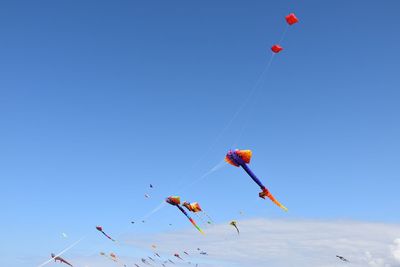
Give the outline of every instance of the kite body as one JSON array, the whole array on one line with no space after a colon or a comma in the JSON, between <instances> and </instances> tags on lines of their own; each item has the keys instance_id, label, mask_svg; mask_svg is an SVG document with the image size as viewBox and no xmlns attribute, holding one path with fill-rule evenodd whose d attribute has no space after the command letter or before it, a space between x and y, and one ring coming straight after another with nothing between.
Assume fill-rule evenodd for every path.
<instances>
[{"instance_id":1,"label":"kite body","mask_svg":"<svg viewBox=\"0 0 400 267\"><path fill-rule=\"evenodd\" d=\"M277 53L281 52L283 49L281 46L276 44L277 45L273 45L271 48L272 52Z\"/></svg>"},{"instance_id":2,"label":"kite body","mask_svg":"<svg viewBox=\"0 0 400 267\"><path fill-rule=\"evenodd\" d=\"M293 13L291 13L285 17L286 21L290 26L294 24L299 22L299 21L295 14Z\"/></svg>"},{"instance_id":3,"label":"kite body","mask_svg":"<svg viewBox=\"0 0 400 267\"><path fill-rule=\"evenodd\" d=\"M200 213L201 214L206 217L207 217L207 220L206 220L208 224L211 224L213 220L211 218L207 213L203 211L198 202L194 202L190 203L186 201L182 203L182 206L186 208L187 210L196 214ZM203 221L205 220L200 216L199 215L199 219Z\"/></svg>"},{"instance_id":4,"label":"kite body","mask_svg":"<svg viewBox=\"0 0 400 267\"><path fill-rule=\"evenodd\" d=\"M55 262L60 261L58 262L63 263L72 267L74 266L59 256L57 256L53 253L52 252L51 256L54 260Z\"/></svg>"},{"instance_id":5,"label":"kite body","mask_svg":"<svg viewBox=\"0 0 400 267\"><path fill-rule=\"evenodd\" d=\"M349 260L348 260L342 256L338 255L336 255L336 257L345 262L349 262Z\"/></svg>"},{"instance_id":6,"label":"kite body","mask_svg":"<svg viewBox=\"0 0 400 267\"><path fill-rule=\"evenodd\" d=\"M235 221L231 221L230 224L232 226L237 230L238 236L240 233L240 232L237 226L237 222Z\"/></svg>"},{"instance_id":7,"label":"kite body","mask_svg":"<svg viewBox=\"0 0 400 267\"><path fill-rule=\"evenodd\" d=\"M106 237L112 241L114 242L116 241L104 232L102 227L100 226L96 226L96 229L100 232Z\"/></svg>"},{"instance_id":8,"label":"kite body","mask_svg":"<svg viewBox=\"0 0 400 267\"><path fill-rule=\"evenodd\" d=\"M249 164L252 156L252 151L250 150L241 150L237 149L235 150L229 150L225 158L225 161L234 166L238 167L242 167L245 171L251 178L260 188L262 190L259 194L259 197L263 198L268 197L272 201L278 206L287 212L287 208L284 206L278 201L275 198L269 191L262 183L258 178L251 170L248 166L247 164Z\"/></svg>"},{"instance_id":9,"label":"kite body","mask_svg":"<svg viewBox=\"0 0 400 267\"><path fill-rule=\"evenodd\" d=\"M176 253L173 255L181 260L183 260L178 253Z\"/></svg>"}]
</instances>

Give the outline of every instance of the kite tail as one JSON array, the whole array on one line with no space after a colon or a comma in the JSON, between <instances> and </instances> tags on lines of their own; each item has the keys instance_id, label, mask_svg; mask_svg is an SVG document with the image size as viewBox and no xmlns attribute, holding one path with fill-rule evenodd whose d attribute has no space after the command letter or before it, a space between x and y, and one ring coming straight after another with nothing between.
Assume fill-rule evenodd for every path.
<instances>
[{"instance_id":1,"label":"kite tail","mask_svg":"<svg viewBox=\"0 0 400 267\"><path fill-rule=\"evenodd\" d=\"M278 206L285 211L288 211L288 209L277 200L276 199L267 189L264 189L263 191L268 198Z\"/></svg>"},{"instance_id":2,"label":"kite tail","mask_svg":"<svg viewBox=\"0 0 400 267\"><path fill-rule=\"evenodd\" d=\"M202 230L196 223L192 218L189 218L189 220L200 233L204 234L204 232Z\"/></svg>"},{"instance_id":3,"label":"kite tail","mask_svg":"<svg viewBox=\"0 0 400 267\"><path fill-rule=\"evenodd\" d=\"M102 232L104 236L105 236L112 241L115 242L115 240L108 235L103 231Z\"/></svg>"},{"instance_id":4,"label":"kite tail","mask_svg":"<svg viewBox=\"0 0 400 267\"><path fill-rule=\"evenodd\" d=\"M237 226L233 226L236 228L238 234L239 236L240 232Z\"/></svg>"},{"instance_id":5,"label":"kite tail","mask_svg":"<svg viewBox=\"0 0 400 267\"><path fill-rule=\"evenodd\" d=\"M189 215L181 206L177 205L176 206L189 220L195 227L200 233L204 234L204 233L199 227L196 223Z\"/></svg>"}]
</instances>

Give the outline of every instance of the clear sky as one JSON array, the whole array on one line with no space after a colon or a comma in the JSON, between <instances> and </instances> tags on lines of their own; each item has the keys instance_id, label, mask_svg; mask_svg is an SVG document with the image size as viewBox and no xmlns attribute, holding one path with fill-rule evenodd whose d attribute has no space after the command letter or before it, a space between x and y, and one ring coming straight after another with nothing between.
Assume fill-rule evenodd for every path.
<instances>
[{"instance_id":1,"label":"clear sky","mask_svg":"<svg viewBox=\"0 0 400 267\"><path fill-rule=\"evenodd\" d=\"M97 253L101 247L94 226L99 224L117 236L123 233L161 232L191 227L173 207L166 207L155 214L144 224L129 224L155 208L167 195L178 194L191 201L198 201L217 223L236 218L241 210L247 218L351 220L397 223L400 219L400 164L400 81L399 75L400 63L399 1L322 1L318 0L290 1L59 1L3 1L0 6L0 199L1 265L11 267L27 266L27 257L37 264L52 251L58 251L87 233L90 241L79 247L87 253ZM188 186L222 160L227 150L235 147L254 150L251 167L277 198L290 209L288 213L258 198L258 188L241 169L228 166L213 173L192 186ZM248 95L270 57L269 47L278 41L286 26L284 16L294 11L302 22L289 29L282 44L284 50L275 57L270 69L251 101L233 122L228 124ZM61 238L63 231L69 235L68 241Z\"/></svg>"}]
</instances>

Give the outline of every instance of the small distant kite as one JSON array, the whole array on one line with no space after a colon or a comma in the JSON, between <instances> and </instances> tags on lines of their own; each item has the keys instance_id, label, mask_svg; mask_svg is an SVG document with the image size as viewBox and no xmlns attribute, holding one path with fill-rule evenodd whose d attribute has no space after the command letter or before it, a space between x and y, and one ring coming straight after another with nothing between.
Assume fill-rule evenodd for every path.
<instances>
[{"instance_id":1,"label":"small distant kite","mask_svg":"<svg viewBox=\"0 0 400 267\"><path fill-rule=\"evenodd\" d=\"M294 24L299 22L299 21L295 14L293 13L291 13L285 17L286 21L290 26Z\"/></svg>"},{"instance_id":2,"label":"small distant kite","mask_svg":"<svg viewBox=\"0 0 400 267\"><path fill-rule=\"evenodd\" d=\"M176 253L173 255L181 260L183 260L178 253Z\"/></svg>"},{"instance_id":3,"label":"small distant kite","mask_svg":"<svg viewBox=\"0 0 400 267\"><path fill-rule=\"evenodd\" d=\"M280 45L276 44L271 47L272 52L276 53L276 54L282 51L283 49Z\"/></svg>"},{"instance_id":4,"label":"small distant kite","mask_svg":"<svg viewBox=\"0 0 400 267\"><path fill-rule=\"evenodd\" d=\"M57 256L53 253L51 253L51 257L53 258L55 262L60 261L58 262L63 263L72 267L74 266L68 262L61 257L59 256Z\"/></svg>"},{"instance_id":5,"label":"small distant kite","mask_svg":"<svg viewBox=\"0 0 400 267\"><path fill-rule=\"evenodd\" d=\"M238 234L240 234L240 232L237 226L237 222L234 220L230 222L230 225L234 227L237 231Z\"/></svg>"},{"instance_id":6,"label":"small distant kite","mask_svg":"<svg viewBox=\"0 0 400 267\"><path fill-rule=\"evenodd\" d=\"M349 260L348 260L342 256L338 255L336 255L336 257L345 262L349 262Z\"/></svg>"},{"instance_id":7,"label":"small distant kite","mask_svg":"<svg viewBox=\"0 0 400 267\"><path fill-rule=\"evenodd\" d=\"M96 229L100 232L106 237L112 241L114 242L116 241L104 232L102 227L100 226L96 226Z\"/></svg>"},{"instance_id":8,"label":"small distant kite","mask_svg":"<svg viewBox=\"0 0 400 267\"><path fill-rule=\"evenodd\" d=\"M110 254L110 258L115 262L118 262L118 257L117 259L116 253L115 255L112 251Z\"/></svg>"},{"instance_id":9,"label":"small distant kite","mask_svg":"<svg viewBox=\"0 0 400 267\"><path fill-rule=\"evenodd\" d=\"M252 156L252 151L250 150L241 150L238 149L234 150L229 150L227 154L226 153L225 161L234 166L239 167L239 166L243 168L246 172L261 189L263 191L259 193L259 197L263 198L267 197L277 205L285 211L289 210L278 201L275 198L269 191L261 182L257 177L250 169L250 168L246 165L250 163L250 160Z\"/></svg>"},{"instance_id":10,"label":"small distant kite","mask_svg":"<svg viewBox=\"0 0 400 267\"><path fill-rule=\"evenodd\" d=\"M146 261L147 260L143 258L141 259L142 263L143 263L147 265L152 265Z\"/></svg>"}]
</instances>

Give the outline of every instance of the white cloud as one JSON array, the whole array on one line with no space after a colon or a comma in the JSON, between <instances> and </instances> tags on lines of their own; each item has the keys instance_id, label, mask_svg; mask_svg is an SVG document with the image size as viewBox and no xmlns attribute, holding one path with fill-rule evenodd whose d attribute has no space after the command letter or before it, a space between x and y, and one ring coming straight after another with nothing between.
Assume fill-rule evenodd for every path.
<instances>
[{"instance_id":1,"label":"white cloud","mask_svg":"<svg viewBox=\"0 0 400 267\"><path fill-rule=\"evenodd\" d=\"M199 267L244 267L263 266L286 267L337 267L341 266L362 267L400 267L400 225L346 221L276 220L254 219L238 222L238 226L241 231L239 237L235 229L227 224L218 225L205 229L206 235L202 236L194 229L189 228L182 231L140 236L125 236L124 249L128 248L131 253L115 250L129 267L136 262L140 262L140 257L152 256L151 245L157 243L157 250L164 259L170 258L175 261L176 265L169 264L168 266L196 266L193 263L199 263ZM100 267L110 266L110 263L95 255L85 257L76 255L72 260L77 266ZM176 251L187 261L191 261L192 265L180 261L172 256ZM335 255L341 255L350 260L350 263L340 261ZM207 252L208 256L200 255L197 247ZM182 251L187 251L191 256L186 256ZM161 266L159 263L152 266Z\"/></svg>"},{"instance_id":2,"label":"white cloud","mask_svg":"<svg viewBox=\"0 0 400 267\"><path fill-rule=\"evenodd\" d=\"M165 253L170 253L177 251L189 250L193 252L198 247L208 252L209 256L210 262L217 262L215 266L262 266L267 265L277 267L283 266L310 267L314 266L325 267L343 266L344 262L337 259L336 255L342 255L351 261L351 266L392 267L400 267L400 263L394 259L400 259L400 239L397 239L395 245L391 245L395 239L400 236L400 225L341 221L335 222L322 221L282 220L272 220L255 219L243 221L238 222L241 233L238 237L235 230L228 225L218 225L207 229L205 237L192 230L156 235L150 237L129 239L131 243L138 246L152 242L157 243L160 249Z\"/></svg>"},{"instance_id":3,"label":"white cloud","mask_svg":"<svg viewBox=\"0 0 400 267\"><path fill-rule=\"evenodd\" d=\"M393 256L397 261L398 262L400 263L400 238L396 238L398 239L395 239L393 243L394 243L391 247L391 252Z\"/></svg>"}]
</instances>

